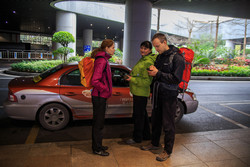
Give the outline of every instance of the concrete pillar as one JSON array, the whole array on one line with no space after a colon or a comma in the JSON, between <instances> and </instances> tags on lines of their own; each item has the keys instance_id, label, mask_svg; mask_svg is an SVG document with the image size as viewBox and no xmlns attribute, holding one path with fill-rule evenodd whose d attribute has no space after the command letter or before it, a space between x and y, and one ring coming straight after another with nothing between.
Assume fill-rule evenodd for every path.
<instances>
[{"instance_id":1,"label":"concrete pillar","mask_svg":"<svg viewBox=\"0 0 250 167\"><path fill-rule=\"evenodd\" d=\"M234 49L234 45L233 41L229 40L226 40L226 42L225 46L228 48L232 49L233 50Z\"/></svg>"},{"instance_id":2,"label":"concrete pillar","mask_svg":"<svg viewBox=\"0 0 250 167\"><path fill-rule=\"evenodd\" d=\"M151 34L151 21L152 3L148 0L126 0L125 9L125 14L124 35L123 56L123 64L128 65L126 66L133 67L137 62L141 56L139 51L140 43L146 40L150 40Z\"/></svg>"},{"instance_id":3,"label":"concrete pillar","mask_svg":"<svg viewBox=\"0 0 250 167\"><path fill-rule=\"evenodd\" d=\"M61 31L66 31L70 33L74 36L75 40L76 41L76 15L75 13L71 13L62 11L57 11L56 16L56 32ZM69 54L68 56L75 56L76 52L76 42L75 43L70 43L68 47L72 47L70 48L74 49L74 53ZM59 45L58 43L56 48L57 48L61 47L60 43Z\"/></svg>"},{"instance_id":4,"label":"concrete pillar","mask_svg":"<svg viewBox=\"0 0 250 167\"><path fill-rule=\"evenodd\" d=\"M93 30L91 29L87 29L83 30L83 55L88 52L91 51L92 51L92 46L93 34Z\"/></svg>"}]
</instances>

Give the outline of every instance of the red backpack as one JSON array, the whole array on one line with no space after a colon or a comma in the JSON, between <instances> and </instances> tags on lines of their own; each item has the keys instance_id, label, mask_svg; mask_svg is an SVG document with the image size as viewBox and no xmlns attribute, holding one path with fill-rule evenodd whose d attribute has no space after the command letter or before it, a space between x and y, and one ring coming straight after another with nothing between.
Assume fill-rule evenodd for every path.
<instances>
[{"instance_id":1,"label":"red backpack","mask_svg":"<svg viewBox=\"0 0 250 167\"><path fill-rule=\"evenodd\" d=\"M179 48L179 53L184 57L185 61L185 68L183 72L182 82L179 85L179 89L180 87L183 91L187 89L189 80L190 80L191 75L192 63L194 57L194 53L193 50L186 48Z\"/></svg>"}]
</instances>

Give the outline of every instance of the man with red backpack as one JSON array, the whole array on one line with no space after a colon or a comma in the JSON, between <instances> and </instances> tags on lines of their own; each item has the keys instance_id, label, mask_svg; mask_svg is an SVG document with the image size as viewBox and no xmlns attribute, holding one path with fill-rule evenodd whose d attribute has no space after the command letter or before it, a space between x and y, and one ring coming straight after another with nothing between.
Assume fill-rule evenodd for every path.
<instances>
[{"instance_id":1,"label":"man with red backpack","mask_svg":"<svg viewBox=\"0 0 250 167\"><path fill-rule=\"evenodd\" d=\"M162 130L162 126L165 134L164 141L164 151L157 156L155 160L162 161L167 160L170 156L172 152L175 138L175 117L177 101L178 91L178 84L182 81L183 71L185 67L185 62L183 56L179 53L179 49L171 45L167 45L167 40L165 35L161 33L156 33L152 39L152 43L156 50L159 54L156 60L154 65L150 66L148 73L149 75L154 77L153 80L153 90L152 94L153 98L153 107L151 119L152 121L152 139L150 144L141 148L143 150L155 150L160 149L160 138Z\"/></svg>"}]
</instances>

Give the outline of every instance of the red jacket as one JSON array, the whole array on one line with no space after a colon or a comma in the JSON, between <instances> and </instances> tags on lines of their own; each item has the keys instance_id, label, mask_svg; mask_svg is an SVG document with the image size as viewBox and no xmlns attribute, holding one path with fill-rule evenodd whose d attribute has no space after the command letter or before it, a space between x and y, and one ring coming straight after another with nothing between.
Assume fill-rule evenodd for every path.
<instances>
[{"instance_id":1,"label":"red jacket","mask_svg":"<svg viewBox=\"0 0 250 167\"><path fill-rule=\"evenodd\" d=\"M109 62L108 61L109 58L111 58L111 56L105 52L103 51L96 53L96 57L97 57L101 56L105 58L98 58L94 63L94 71L91 83L93 86L92 96L99 96L105 98L107 98L111 97L112 93L112 76ZM105 71L105 67L106 65L106 69Z\"/></svg>"}]
</instances>

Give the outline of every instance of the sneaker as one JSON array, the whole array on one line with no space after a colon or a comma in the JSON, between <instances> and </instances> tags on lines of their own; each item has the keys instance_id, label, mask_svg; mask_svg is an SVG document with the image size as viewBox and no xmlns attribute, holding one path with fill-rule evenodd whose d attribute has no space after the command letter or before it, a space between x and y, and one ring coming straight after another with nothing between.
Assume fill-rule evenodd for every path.
<instances>
[{"instance_id":1,"label":"sneaker","mask_svg":"<svg viewBox=\"0 0 250 167\"><path fill-rule=\"evenodd\" d=\"M156 156L156 160L159 161L163 161L167 160L170 156L170 154L168 154L164 149L164 151L160 153L160 154Z\"/></svg>"},{"instance_id":2,"label":"sneaker","mask_svg":"<svg viewBox=\"0 0 250 167\"><path fill-rule=\"evenodd\" d=\"M130 145L131 144L135 144L136 143L133 139L129 139L125 141L125 143Z\"/></svg>"},{"instance_id":3,"label":"sneaker","mask_svg":"<svg viewBox=\"0 0 250 167\"><path fill-rule=\"evenodd\" d=\"M108 146L102 146L102 150L108 150Z\"/></svg>"},{"instance_id":4,"label":"sneaker","mask_svg":"<svg viewBox=\"0 0 250 167\"><path fill-rule=\"evenodd\" d=\"M162 147L158 146L155 146L151 144L144 146L141 147L141 150L147 151L152 150L158 150Z\"/></svg>"},{"instance_id":5,"label":"sneaker","mask_svg":"<svg viewBox=\"0 0 250 167\"><path fill-rule=\"evenodd\" d=\"M93 151L93 153L101 156L109 156L109 153L104 150L100 150L102 151Z\"/></svg>"}]
</instances>

